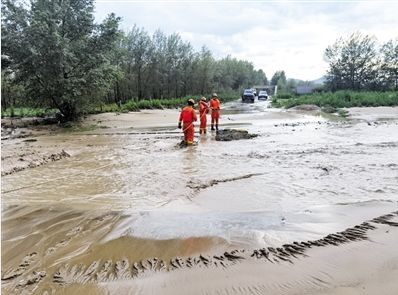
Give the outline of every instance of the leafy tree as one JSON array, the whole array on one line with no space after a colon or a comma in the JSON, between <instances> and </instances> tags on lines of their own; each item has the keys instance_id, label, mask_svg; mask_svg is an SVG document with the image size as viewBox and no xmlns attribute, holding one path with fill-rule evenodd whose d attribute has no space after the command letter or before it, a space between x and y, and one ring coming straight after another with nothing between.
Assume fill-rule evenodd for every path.
<instances>
[{"instance_id":1,"label":"leafy tree","mask_svg":"<svg viewBox=\"0 0 398 295\"><path fill-rule=\"evenodd\" d=\"M277 85L285 85L287 81L286 78L285 72L283 70L281 71L276 71L272 77L270 83L270 84L274 86Z\"/></svg>"},{"instance_id":2,"label":"leafy tree","mask_svg":"<svg viewBox=\"0 0 398 295\"><path fill-rule=\"evenodd\" d=\"M150 49L151 41L149 36L144 29L140 29L135 25L132 30L128 33L125 39L126 43L128 62L132 65L132 69L135 75L136 79L136 84L138 99L143 99L143 82L146 69L148 64L150 60Z\"/></svg>"},{"instance_id":3,"label":"leafy tree","mask_svg":"<svg viewBox=\"0 0 398 295\"><path fill-rule=\"evenodd\" d=\"M278 86L278 91L280 92L289 91L287 88L287 81L286 76L284 70L275 72L271 79L270 84L273 86Z\"/></svg>"},{"instance_id":4,"label":"leafy tree","mask_svg":"<svg viewBox=\"0 0 398 295\"><path fill-rule=\"evenodd\" d=\"M34 99L47 100L61 111L64 121L76 118L85 106L109 89L115 73L115 67L110 62L110 52L113 50L118 33L119 18L112 14L101 24L95 24L93 14L94 7L93 0L67 0L63 1L41 0L32 0L30 6L18 1L5 0L2 7L3 16L2 21L2 52L11 58L10 70L15 74L17 80L24 84L27 90Z\"/></svg>"},{"instance_id":5,"label":"leafy tree","mask_svg":"<svg viewBox=\"0 0 398 295\"><path fill-rule=\"evenodd\" d=\"M196 52L189 42L184 42L179 34L166 35L158 29L151 37L143 28L134 26L127 34L118 30L119 18L112 14L101 24L95 24L93 16L93 0L32 0L29 6L23 1L4 0L2 26L2 100L4 106L15 104L25 105L30 104L58 108L66 121L79 116L88 106L114 102L121 103L130 99L143 100L143 99L180 97L188 95L204 95L214 91L237 90L259 84L267 84L267 78L262 70L255 70L251 62L229 57L216 61L211 51L205 47ZM21 101L24 96L30 100Z\"/></svg>"},{"instance_id":6,"label":"leafy tree","mask_svg":"<svg viewBox=\"0 0 398 295\"><path fill-rule=\"evenodd\" d=\"M15 80L11 72L6 71L2 71L1 76L1 94L2 100L1 107L3 111L9 107L13 107L19 104L26 104L26 98L24 102L25 90L21 84L15 83Z\"/></svg>"},{"instance_id":7,"label":"leafy tree","mask_svg":"<svg viewBox=\"0 0 398 295\"><path fill-rule=\"evenodd\" d=\"M167 37L161 30L157 30L152 37L152 48L150 61L149 65L150 69L150 83L152 90L152 98L164 98L164 89L166 82L166 74L167 68L165 52L166 52Z\"/></svg>"},{"instance_id":8,"label":"leafy tree","mask_svg":"<svg viewBox=\"0 0 398 295\"><path fill-rule=\"evenodd\" d=\"M329 68L326 79L326 83L332 90L345 89L357 90L368 89L375 85L377 76L377 59L376 42L374 38L368 35L364 36L358 32L353 34L346 39L341 38L336 41L333 45L328 47L325 51L325 57L329 64Z\"/></svg>"},{"instance_id":9,"label":"leafy tree","mask_svg":"<svg viewBox=\"0 0 398 295\"><path fill-rule=\"evenodd\" d=\"M212 84L214 76L214 68L215 62L211 52L204 46L203 46L200 53L199 52L199 57L197 65L196 64L197 70L197 77L200 82L198 85L198 93L206 93L211 92L212 88Z\"/></svg>"},{"instance_id":10,"label":"leafy tree","mask_svg":"<svg viewBox=\"0 0 398 295\"><path fill-rule=\"evenodd\" d=\"M298 80L292 79L287 79L287 81L285 87L287 92L291 93L295 92L296 88L300 83L299 84Z\"/></svg>"},{"instance_id":11,"label":"leafy tree","mask_svg":"<svg viewBox=\"0 0 398 295\"><path fill-rule=\"evenodd\" d=\"M266 76L262 69L258 70L253 72L253 84L256 85L267 85L268 83L267 77Z\"/></svg>"},{"instance_id":12,"label":"leafy tree","mask_svg":"<svg viewBox=\"0 0 398 295\"><path fill-rule=\"evenodd\" d=\"M398 39L394 39L396 40L391 40L384 44L381 49L381 69L380 67L382 83L385 88L398 90Z\"/></svg>"}]
</instances>

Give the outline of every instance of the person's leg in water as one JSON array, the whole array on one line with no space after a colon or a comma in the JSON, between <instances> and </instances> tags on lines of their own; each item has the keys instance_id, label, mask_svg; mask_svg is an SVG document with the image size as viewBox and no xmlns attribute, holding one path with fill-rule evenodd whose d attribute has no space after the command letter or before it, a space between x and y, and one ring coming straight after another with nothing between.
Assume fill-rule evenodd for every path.
<instances>
[{"instance_id":1,"label":"person's leg in water","mask_svg":"<svg viewBox=\"0 0 398 295\"><path fill-rule=\"evenodd\" d=\"M220 130L218 129L219 121L219 112L218 110L215 114L214 118L215 120L215 127L216 131Z\"/></svg>"},{"instance_id":2,"label":"person's leg in water","mask_svg":"<svg viewBox=\"0 0 398 295\"><path fill-rule=\"evenodd\" d=\"M194 127L192 123L191 124L185 127L184 130L184 135L185 143L188 145L192 145L194 142Z\"/></svg>"},{"instance_id":3,"label":"person's leg in water","mask_svg":"<svg viewBox=\"0 0 398 295\"><path fill-rule=\"evenodd\" d=\"M201 116L200 123L200 134L206 134L207 132L207 121L206 114L202 114Z\"/></svg>"},{"instance_id":4,"label":"person's leg in water","mask_svg":"<svg viewBox=\"0 0 398 295\"><path fill-rule=\"evenodd\" d=\"M211 130L214 131L215 129L214 128L215 118L215 114L216 113L212 112L211 119Z\"/></svg>"}]
</instances>

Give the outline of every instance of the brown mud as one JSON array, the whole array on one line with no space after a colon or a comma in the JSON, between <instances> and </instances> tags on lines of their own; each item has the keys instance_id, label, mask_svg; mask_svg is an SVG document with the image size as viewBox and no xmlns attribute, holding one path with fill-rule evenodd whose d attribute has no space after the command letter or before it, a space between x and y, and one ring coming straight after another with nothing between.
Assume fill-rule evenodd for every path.
<instances>
[{"instance_id":1,"label":"brown mud","mask_svg":"<svg viewBox=\"0 0 398 295\"><path fill-rule=\"evenodd\" d=\"M16 165L12 165L8 168L4 168L1 173L1 176L9 175L29 168L33 168L41 166L46 164L50 162L58 161L62 159L70 157L70 154L69 154L63 150L60 152L51 154L37 155L36 152L31 152L30 154L22 153L18 155L18 159L20 162ZM2 158L3 163L7 161L7 158Z\"/></svg>"},{"instance_id":2,"label":"brown mud","mask_svg":"<svg viewBox=\"0 0 398 295\"><path fill-rule=\"evenodd\" d=\"M293 264L299 260L304 261L310 254L307 250L323 247L339 246L345 244L368 240L368 233L378 229L382 226L385 232L389 232L389 227L398 227L398 211L377 217L340 232L333 233L316 240L298 241L276 247L267 247L256 249L234 249L217 253L217 247L231 249L225 242L217 238L207 237L182 240L146 240L129 237L122 237L115 240L106 241L97 245L77 246L84 241L88 242L87 235L95 234L99 238L109 231L112 226L124 217L117 213L109 213L89 218L83 217L80 212L72 211L61 218L52 219L51 215L55 216L55 212L39 210L30 212L34 215L48 214L47 230L53 233L48 235L46 239L33 237L21 240L18 246L21 253L3 265L1 277L3 291L18 294L23 291L38 293L47 292L51 294L57 289L73 285L108 283L117 281L136 280L153 275L154 273L198 269L204 272L218 268L226 269L246 261L257 260L263 263L278 264L282 263ZM66 232L56 220L68 220L79 221L77 226L70 226ZM5 225L14 220L6 217L13 211L23 211L28 208L10 208L5 217ZM7 238L7 232L4 244L8 245ZM2 253L3 258L10 254ZM62 237L61 241L57 241L57 237ZM31 239L32 245L26 244ZM23 258L17 258L22 254Z\"/></svg>"},{"instance_id":3,"label":"brown mud","mask_svg":"<svg viewBox=\"0 0 398 295\"><path fill-rule=\"evenodd\" d=\"M113 279L131 278L132 271L142 272L146 269L160 269L163 261L167 261L178 255L186 257L201 253L207 253L215 249L228 249L228 243L222 239L215 237L194 237L185 239L153 240L143 239L126 236L107 241L105 238L117 224L123 221L127 217L119 212L107 212L102 214L65 208L11 206L3 211L2 229L2 291L6 294L18 294L26 292L30 293L41 294L46 291L51 294L58 289L57 284L63 284L75 282L82 283L92 283L93 279L97 282ZM146 256L149 260L141 260ZM125 269L128 263L130 268Z\"/></svg>"},{"instance_id":4,"label":"brown mud","mask_svg":"<svg viewBox=\"0 0 398 295\"><path fill-rule=\"evenodd\" d=\"M47 125L56 124L60 122L54 117L31 117L21 118L15 117L13 118L3 118L2 121L2 128L8 128L13 129L18 128L22 128L39 125Z\"/></svg>"},{"instance_id":5,"label":"brown mud","mask_svg":"<svg viewBox=\"0 0 398 295\"><path fill-rule=\"evenodd\" d=\"M251 134L246 130L228 129L224 129L222 130L218 130L215 137L216 141L228 141L245 139L249 139L254 138L258 136L257 134Z\"/></svg>"}]
</instances>

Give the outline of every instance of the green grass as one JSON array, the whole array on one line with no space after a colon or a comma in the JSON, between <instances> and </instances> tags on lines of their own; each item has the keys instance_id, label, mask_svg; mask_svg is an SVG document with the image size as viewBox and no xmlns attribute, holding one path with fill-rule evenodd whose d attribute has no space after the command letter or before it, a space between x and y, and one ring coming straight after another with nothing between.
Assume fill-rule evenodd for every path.
<instances>
[{"instance_id":1,"label":"green grass","mask_svg":"<svg viewBox=\"0 0 398 295\"><path fill-rule=\"evenodd\" d=\"M26 107L19 107L13 108L15 107L11 107L1 111L1 117L43 117L54 116L57 111L57 109L32 108Z\"/></svg>"},{"instance_id":2,"label":"green grass","mask_svg":"<svg viewBox=\"0 0 398 295\"><path fill-rule=\"evenodd\" d=\"M138 111L145 109L166 109L179 108L184 106L187 104L187 100L191 98L198 102L202 96L198 95L192 95L184 97L180 98L160 99L146 99L138 101L133 100L129 100L123 104L119 107L116 103L104 105L97 106L88 112L90 113L118 112ZM227 93L221 93L217 95L220 100L222 104L229 101L236 100L240 97L238 92L229 92ZM208 100L211 98L207 95Z\"/></svg>"},{"instance_id":3,"label":"green grass","mask_svg":"<svg viewBox=\"0 0 398 295\"><path fill-rule=\"evenodd\" d=\"M398 92L366 92L344 91L339 91L332 93L333 92L320 93L295 97L294 98L282 99L279 97L273 100L272 105L275 107L279 107L290 108L298 105L309 104L313 104L325 109L330 110L338 108L357 107L365 107L388 106L394 106L398 105Z\"/></svg>"},{"instance_id":4,"label":"green grass","mask_svg":"<svg viewBox=\"0 0 398 295\"><path fill-rule=\"evenodd\" d=\"M187 100L192 97L197 103L201 97L200 95L191 95L181 98L159 99L144 99L139 101L133 100L129 100L120 106L116 103L106 104L99 104L88 109L86 113L92 114L110 112L120 112L137 111L145 109L166 109L179 108L187 104ZM1 111L1 117L40 117L53 116L59 111L55 109L33 108L23 107L12 107ZM238 92L228 92L217 94L222 103L239 99L240 96ZM211 98L207 95L208 100Z\"/></svg>"}]
</instances>

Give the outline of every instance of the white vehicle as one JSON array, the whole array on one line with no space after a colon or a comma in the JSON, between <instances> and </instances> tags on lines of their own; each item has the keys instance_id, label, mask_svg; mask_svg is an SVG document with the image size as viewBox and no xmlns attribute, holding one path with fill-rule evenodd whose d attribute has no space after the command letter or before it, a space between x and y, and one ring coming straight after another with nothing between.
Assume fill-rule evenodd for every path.
<instances>
[{"instance_id":1,"label":"white vehicle","mask_svg":"<svg viewBox=\"0 0 398 295\"><path fill-rule=\"evenodd\" d=\"M268 99L268 95L267 91L263 90L261 90L258 95L258 99L261 100L259 99L263 99L267 100Z\"/></svg>"}]
</instances>

